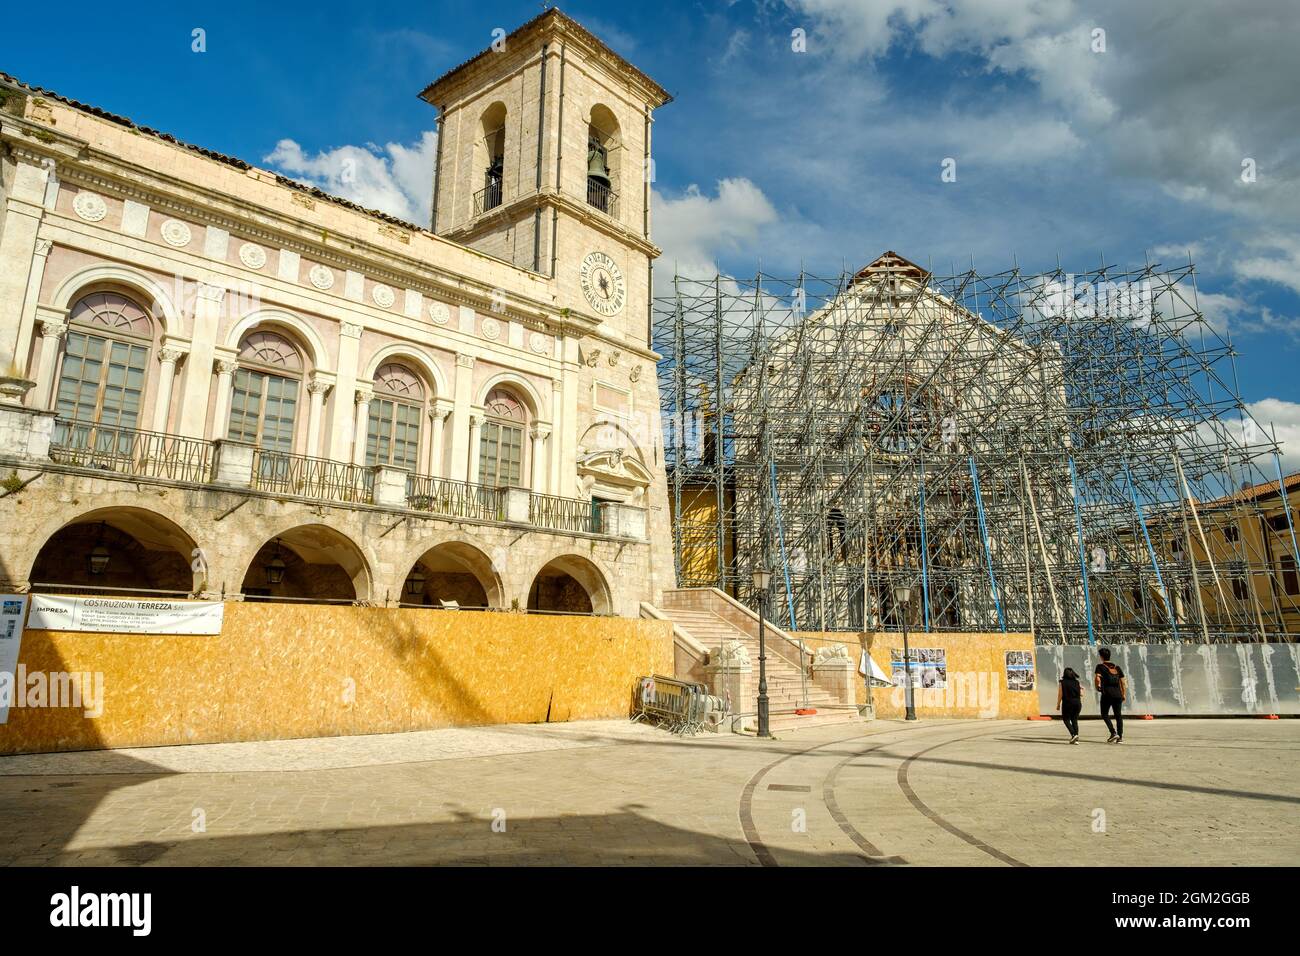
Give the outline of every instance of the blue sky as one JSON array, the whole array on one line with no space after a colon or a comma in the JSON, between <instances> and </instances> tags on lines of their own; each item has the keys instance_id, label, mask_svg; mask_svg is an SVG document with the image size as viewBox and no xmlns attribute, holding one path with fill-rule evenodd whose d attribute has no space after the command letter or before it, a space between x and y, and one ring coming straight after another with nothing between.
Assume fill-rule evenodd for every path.
<instances>
[{"instance_id":1,"label":"blue sky","mask_svg":"<svg viewBox=\"0 0 1300 956\"><path fill-rule=\"evenodd\" d=\"M561 7L664 85L677 99L656 116L656 233L669 267L771 272L837 272L890 248L943 272L950 261L994 272L1008 267L1086 269L1100 262L1197 261L1203 310L1238 345L1240 392L1264 422L1274 422L1300 467L1300 324L1300 23L1291 0L1186 3L1160 0L742 0L665 3L569 3ZM6 12L0 47L0 70L205 146L275 168L408 218L427 221L434 114L415 94L432 79L541 10L536 2L325 3L306 5L228 2L178 10L177 5L61 3L57 9L24 4ZM360 172L352 183L338 182L340 160L351 156ZM956 182L941 182L941 162L956 160ZM205 30L206 52L191 50L195 28ZM1245 160L1254 160L1255 181L1241 180ZM793 49L796 29L807 38L804 53Z\"/></svg>"}]
</instances>

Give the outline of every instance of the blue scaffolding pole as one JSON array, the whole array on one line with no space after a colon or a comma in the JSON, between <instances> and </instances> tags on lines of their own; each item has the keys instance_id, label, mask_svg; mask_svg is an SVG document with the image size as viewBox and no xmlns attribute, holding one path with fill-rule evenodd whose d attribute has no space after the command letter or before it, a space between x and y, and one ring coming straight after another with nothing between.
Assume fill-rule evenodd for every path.
<instances>
[{"instance_id":1,"label":"blue scaffolding pole","mask_svg":"<svg viewBox=\"0 0 1300 956\"><path fill-rule=\"evenodd\" d=\"M991 588L999 623L1000 629L1004 634L1007 629L993 568L990 544L987 532L985 515L977 472L973 456L969 456L968 460L977 509L978 523L982 539Z\"/></svg>"},{"instance_id":2,"label":"blue scaffolding pole","mask_svg":"<svg viewBox=\"0 0 1300 956\"><path fill-rule=\"evenodd\" d=\"M769 460L770 482L773 499L774 512L777 528L784 583L786 592L789 623L790 630L796 630L795 615L791 579L785 545L775 464L774 460Z\"/></svg>"},{"instance_id":3,"label":"blue scaffolding pole","mask_svg":"<svg viewBox=\"0 0 1300 956\"><path fill-rule=\"evenodd\" d=\"M1168 618L1172 627L1175 640L1181 640L1178 630L1176 618L1163 578L1152 543L1150 539L1147 526L1136 492L1127 460L1124 460L1124 469L1135 511L1138 518L1151 562L1156 575L1157 581Z\"/></svg>"},{"instance_id":4,"label":"blue scaffolding pole","mask_svg":"<svg viewBox=\"0 0 1300 956\"><path fill-rule=\"evenodd\" d=\"M1278 476L1279 490L1283 503L1292 545L1292 553L1296 562L1297 574L1300 574L1300 550L1297 546L1297 540L1290 509L1289 500L1281 467L1279 456L1275 450L1274 456L1276 472Z\"/></svg>"},{"instance_id":5,"label":"blue scaffolding pole","mask_svg":"<svg viewBox=\"0 0 1300 956\"><path fill-rule=\"evenodd\" d=\"M921 545L922 587L924 616L924 629L928 632L931 628L931 615L928 574L928 545L926 525L925 498L925 475L924 462L920 463L919 501L920 505L919 510Z\"/></svg>"},{"instance_id":6,"label":"blue scaffolding pole","mask_svg":"<svg viewBox=\"0 0 1300 956\"><path fill-rule=\"evenodd\" d=\"M1084 605L1088 640L1090 645L1096 643L1095 639L1091 609L1088 573L1085 553L1084 536L1075 466L1072 455L1068 459L1071 484L1071 489L1076 522L1076 526L1081 575L1083 587Z\"/></svg>"}]
</instances>

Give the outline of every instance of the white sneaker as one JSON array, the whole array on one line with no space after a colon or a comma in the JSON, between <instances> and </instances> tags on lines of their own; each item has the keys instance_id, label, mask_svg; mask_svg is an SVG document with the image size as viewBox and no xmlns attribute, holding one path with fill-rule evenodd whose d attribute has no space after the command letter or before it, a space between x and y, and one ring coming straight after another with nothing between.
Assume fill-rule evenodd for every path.
<instances>
[{"instance_id":1,"label":"white sneaker","mask_svg":"<svg viewBox=\"0 0 1300 956\"><path fill-rule=\"evenodd\" d=\"M1079 739L1078 735L1073 735L1068 743L1073 744L1078 744Z\"/></svg>"},{"instance_id":2,"label":"white sneaker","mask_svg":"<svg viewBox=\"0 0 1300 956\"><path fill-rule=\"evenodd\" d=\"M1115 734L1111 734L1106 743L1112 743L1116 742L1119 738Z\"/></svg>"}]
</instances>

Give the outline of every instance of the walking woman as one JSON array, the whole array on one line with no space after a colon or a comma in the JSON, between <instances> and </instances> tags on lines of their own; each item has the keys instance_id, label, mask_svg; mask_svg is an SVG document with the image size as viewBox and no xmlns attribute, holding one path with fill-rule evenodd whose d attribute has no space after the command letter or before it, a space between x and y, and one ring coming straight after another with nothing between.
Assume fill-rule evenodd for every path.
<instances>
[{"instance_id":1,"label":"walking woman","mask_svg":"<svg viewBox=\"0 0 1300 956\"><path fill-rule=\"evenodd\" d=\"M1063 722L1070 735L1069 744L1077 744L1079 739L1078 719L1082 708L1081 684L1079 676L1072 668L1066 667L1058 685L1057 707L1061 713Z\"/></svg>"}]
</instances>

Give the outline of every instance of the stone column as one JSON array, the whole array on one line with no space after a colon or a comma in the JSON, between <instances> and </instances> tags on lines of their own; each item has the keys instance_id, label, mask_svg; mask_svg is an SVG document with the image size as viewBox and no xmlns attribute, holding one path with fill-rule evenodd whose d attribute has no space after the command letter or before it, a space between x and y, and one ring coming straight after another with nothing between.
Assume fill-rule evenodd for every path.
<instances>
[{"instance_id":1,"label":"stone column","mask_svg":"<svg viewBox=\"0 0 1300 956\"><path fill-rule=\"evenodd\" d=\"M197 438L203 436L213 382L211 372L212 364L217 355L216 337L223 309L226 288L199 283L195 296L193 325L189 359L186 364L180 417L177 430L179 434ZM217 437L224 437L225 412L215 417L214 428L219 426L221 430ZM218 411L223 400L218 394ZM228 393L225 400L228 411Z\"/></svg>"},{"instance_id":2,"label":"stone column","mask_svg":"<svg viewBox=\"0 0 1300 956\"><path fill-rule=\"evenodd\" d=\"M309 394L309 407L306 455L313 457L321 456L320 441L320 434L325 395L331 386L329 382L318 376L314 376L307 384L307 390Z\"/></svg>"},{"instance_id":3,"label":"stone column","mask_svg":"<svg viewBox=\"0 0 1300 956\"><path fill-rule=\"evenodd\" d=\"M477 483L479 472L479 452L480 440L479 431L483 416L483 409L475 408L469 412L467 432L469 447L467 466L468 482Z\"/></svg>"},{"instance_id":4,"label":"stone column","mask_svg":"<svg viewBox=\"0 0 1300 956\"><path fill-rule=\"evenodd\" d=\"M563 381L556 377L552 382L552 435L554 436L549 444L549 477L547 485L551 494L564 494L561 490L561 465L563 457L557 445L563 435L566 426L563 409Z\"/></svg>"},{"instance_id":5,"label":"stone column","mask_svg":"<svg viewBox=\"0 0 1300 956\"><path fill-rule=\"evenodd\" d=\"M815 655L813 671L818 683L836 697L839 703L849 706L857 706L856 691L859 678L856 671L856 663L850 658L846 644L833 644L819 649Z\"/></svg>"},{"instance_id":6,"label":"stone column","mask_svg":"<svg viewBox=\"0 0 1300 956\"><path fill-rule=\"evenodd\" d=\"M756 684L753 677L754 668L745 645L739 641L729 641L711 651L709 657L710 663L704 666L710 693L726 701L729 714L753 713L756 709ZM739 725L743 730L757 725L755 716L740 719Z\"/></svg>"},{"instance_id":7,"label":"stone column","mask_svg":"<svg viewBox=\"0 0 1300 956\"><path fill-rule=\"evenodd\" d=\"M38 372L36 378L37 384L32 401L32 407L40 409L51 409L56 392L54 379L58 356L63 338L68 328L67 322L53 320L44 320L41 324L42 344Z\"/></svg>"},{"instance_id":8,"label":"stone column","mask_svg":"<svg viewBox=\"0 0 1300 956\"><path fill-rule=\"evenodd\" d=\"M535 493L544 494L548 493L549 484L547 480L546 455L547 438L551 435L551 427L549 423L538 422L533 425L531 431L532 442L530 487Z\"/></svg>"},{"instance_id":9,"label":"stone column","mask_svg":"<svg viewBox=\"0 0 1300 956\"><path fill-rule=\"evenodd\" d=\"M15 162L5 201L4 228L0 235L0 357L0 374L7 372L11 364L25 361L25 355L20 355L18 349L31 274L36 260L37 232L45 211L43 205L50 167L42 164L42 157L15 144L11 151ZM19 138L11 125L4 128L5 140Z\"/></svg>"},{"instance_id":10,"label":"stone column","mask_svg":"<svg viewBox=\"0 0 1300 956\"><path fill-rule=\"evenodd\" d=\"M444 434L446 420L453 410L453 404L443 399L436 399L428 411L431 421L430 448L428 458L428 474L434 477L443 477L443 464Z\"/></svg>"},{"instance_id":11,"label":"stone column","mask_svg":"<svg viewBox=\"0 0 1300 956\"><path fill-rule=\"evenodd\" d=\"M575 464L577 460L578 426L577 413L580 372L578 341L567 336L564 340L563 401L563 411L562 432L558 438L561 461L560 480L553 493L563 496L571 496L575 493L574 484L576 475Z\"/></svg>"},{"instance_id":12,"label":"stone column","mask_svg":"<svg viewBox=\"0 0 1300 956\"><path fill-rule=\"evenodd\" d=\"M364 328L357 323L341 322L335 385L333 392L333 403L334 409L331 427L328 454L324 456L337 461L353 461L355 420L352 409L347 407L346 402L355 399L355 391L357 384L360 341ZM360 433L360 444L364 453L365 433L365 422Z\"/></svg>"},{"instance_id":13,"label":"stone column","mask_svg":"<svg viewBox=\"0 0 1300 956\"><path fill-rule=\"evenodd\" d=\"M354 389L355 411L354 441L351 460L354 464L361 465L365 463L366 449L368 433L368 419L371 399L373 398L373 387L366 385L359 385Z\"/></svg>"},{"instance_id":14,"label":"stone column","mask_svg":"<svg viewBox=\"0 0 1300 956\"><path fill-rule=\"evenodd\" d=\"M452 440L450 478L461 481L473 481L475 476L467 471L471 452L471 445L476 445L470 438L470 412L475 356L459 353L456 357L456 371L454 389L454 408L452 420Z\"/></svg>"},{"instance_id":15,"label":"stone column","mask_svg":"<svg viewBox=\"0 0 1300 956\"><path fill-rule=\"evenodd\" d=\"M165 345L158 353L160 368L157 392L151 429L156 432L166 432L168 424L176 364L185 353L182 349Z\"/></svg>"},{"instance_id":16,"label":"stone column","mask_svg":"<svg viewBox=\"0 0 1300 956\"><path fill-rule=\"evenodd\" d=\"M232 377L238 366L236 361L223 359L215 362L216 380L216 399L210 436L212 440L224 440L228 432L230 403L232 388ZM189 362L193 363L194 359L192 355Z\"/></svg>"},{"instance_id":17,"label":"stone column","mask_svg":"<svg viewBox=\"0 0 1300 956\"><path fill-rule=\"evenodd\" d=\"M28 281L15 356L24 357L29 353L32 335L37 326L39 307L40 288L48 258L53 246L52 240L38 239L35 244L34 255ZM61 320L66 321L68 310L58 310ZM50 175L53 179L53 170Z\"/></svg>"}]
</instances>

